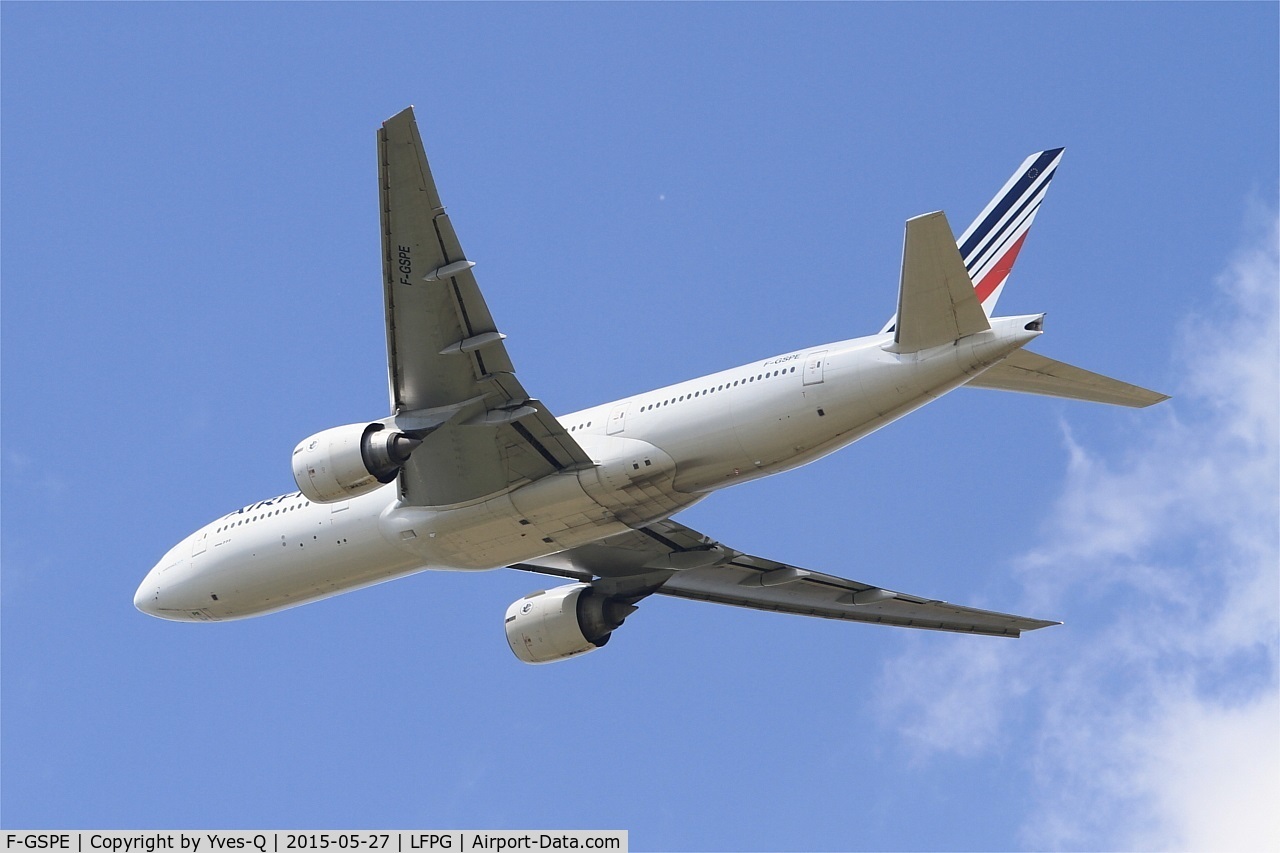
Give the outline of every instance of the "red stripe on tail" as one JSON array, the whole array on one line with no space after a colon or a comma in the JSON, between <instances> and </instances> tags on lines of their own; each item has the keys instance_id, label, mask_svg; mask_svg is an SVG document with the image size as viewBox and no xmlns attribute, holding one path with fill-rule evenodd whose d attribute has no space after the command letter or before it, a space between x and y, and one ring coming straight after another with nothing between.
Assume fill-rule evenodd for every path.
<instances>
[{"instance_id":1,"label":"red stripe on tail","mask_svg":"<svg viewBox=\"0 0 1280 853\"><path fill-rule=\"evenodd\" d=\"M1007 277L1030 230L1024 232L979 282L975 283L975 290L979 303L984 302L999 286Z\"/></svg>"}]
</instances>

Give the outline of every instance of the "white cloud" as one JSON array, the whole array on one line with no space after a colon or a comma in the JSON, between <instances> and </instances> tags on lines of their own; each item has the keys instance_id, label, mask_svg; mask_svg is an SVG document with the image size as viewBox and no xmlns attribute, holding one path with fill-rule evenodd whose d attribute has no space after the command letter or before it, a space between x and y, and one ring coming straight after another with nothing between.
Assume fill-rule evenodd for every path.
<instances>
[{"instance_id":1,"label":"white cloud","mask_svg":"<svg viewBox=\"0 0 1280 853\"><path fill-rule=\"evenodd\" d=\"M1011 706L1034 714L1031 758L1038 804L1025 823L1024 842L1036 847L1195 849L1280 849L1280 693L1277 671L1280 638L1280 221L1271 211L1252 215L1258 232L1215 283L1220 301L1213 316L1192 318L1185 326L1181 357L1186 378L1174 402L1145 414L1158 420L1143 442L1114 458L1104 458L1077 443L1065 428L1069 459L1066 486L1048 522L1042 547L1018 560L1028 612L1069 613L1070 639L978 649L953 643L941 655L916 651L888 666L883 681L885 718L926 756L941 752L970 756L997 749Z\"/></svg>"},{"instance_id":2,"label":"white cloud","mask_svg":"<svg viewBox=\"0 0 1280 853\"><path fill-rule=\"evenodd\" d=\"M1156 709L1152 728L1132 731L1132 788L1148 793L1149 826L1128 826L1128 836L1118 839L1127 849L1250 850L1275 850L1280 836L1280 772L1275 761L1280 738L1280 699L1274 691L1264 691L1238 707L1224 706L1190 693L1172 698Z\"/></svg>"}]
</instances>

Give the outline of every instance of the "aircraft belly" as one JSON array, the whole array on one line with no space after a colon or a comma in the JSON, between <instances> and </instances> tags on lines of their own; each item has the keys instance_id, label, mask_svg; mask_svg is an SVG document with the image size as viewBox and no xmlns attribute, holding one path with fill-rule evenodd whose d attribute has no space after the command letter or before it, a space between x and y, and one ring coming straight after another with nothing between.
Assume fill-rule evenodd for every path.
<instances>
[{"instance_id":1,"label":"aircraft belly","mask_svg":"<svg viewBox=\"0 0 1280 853\"><path fill-rule=\"evenodd\" d=\"M691 495L697 495L699 500L711 491L739 482L752 471L754 458L741 442L741 426L744 419L759 409L746 389L686 401L684 419L674 424L669 420L655 424L655 433L647 438L664 449L672 460L674 477L663 486L680 502L679 509L688 506Z\"/></svg>"},{"instance_id":2,"label":"aircraft belly","mask_svg":"<svg viewBox=\"0 0 1280 853\"><path fill-rule=\"evenodd\" d=\"M829 353L823 382L787 392L791 395L757 407L758 415L742 417L736 434L751 457L751 472L743 471L743 480L802 466L851 443L963 384L978 369L974 361L986 356L982 342L975 342L905 356L864 344L853 349Z\"/></svg>"},{"instance_id":3,"label":"aircraft belly","mask_svg":"<svg viewBox=\"0 0 1280 853\"><path fill-rule=\"evenodd\" d=\"M157 577L163 588L159 610L176 614L172 618L206 620L237 619L282 609L416 571L422 567L412 556L391 546L379 535L374 519L392 493L382 492L334 505L313 504L278 517L246 518L240 521L223 519L206 527L196 536L206 536L210 546Z\"/></svg>"},{"instance_id":4,"label":"aircraft belly","mask_svg":"<svg viewBox=\"0 0 1280 853\"><path fill-rule=\"evenodd\" d=\"M792 467L812 461L861 438L961 386L972 376L1001 358L1017 345L997 338L989 332L972 335L955 343L917 353L898 354L876 347L864 349L856 365L857 383L832 383L834 392L823 407L831 427L826 439L785 467Z\"/></svg>"},{"instance_id":5,"label":"aircraft belly","mask_svg":"<svg viewBox=\"0 0 1280 853\"><path fill-rule=\"evenodd\" d=\"M784 385L769 387L768 394L741 409L735 427L737 442L746 453L745 464L729 478L717 483L703 483L703 488L712 488L756 478L801 465L813 458L813 450L831 441L832 437L846 428L834 415L841 401L857 399L861 388L861 370L857 352L835 350L827 352L822 381L802 385L800 376Z\"/></svg>"},{"instance_id":6,"label":"aircraft belly","mask_svg":"<svg viewBox=\"0 0 1280 853\"><path fill-rule=\"evenodd\" d=\"M405 575L424 568L419 561L381 541L357 541L349 539L332 541L294 552L284 549L252 564L252 572L238 572L227 580L231 582L230 598L235 603L233 616L249 615L294 606Z\"/></svg>"},{"instance_id":7,"label":"aircraft belly","mask_svg":"<svg viewBox=\"0 0 1280 853\"><path fill-rule=\"evenodd\" d=\"M672 454L649 440L616 436L585 436L581 444L595 464L577 474L584 491L617 521L630 528L666 518L700 500L700 496L692 495L678 489L675 482L678 468Z\"/></svg>"},{"instance_id":8,"label":"aircraft belly","mask_svg":"<svg viewBox=\"0 0 1280 853\"><path fill-rule=\"evenodd\" d=\"M403 507L389 513L382 523L384 536L419 556L430 568L452 570L487 570L572 548L628 530L627 526L587 493L575 472L564 472L537 480L513 491L461 507L442 509Z\"/></svg>"},{"instance_id":9,"label":"aircraft belly","mask_svg":"<svg viewBox=\"0 0 1280 853\"><path fill-rule=\"evenodd\" d=\"M759 407L761 413L739 425L738 434L742 444L749 454L753 473L761 476L791 465L785 464L803 455L814 446L828 440L836 424L832 416L832 400L856 397L858 375L853 371L838 371L832 367L833 361L829 359L826 379L823 384L790 390L784 399L774 400L771 405Z\"/></svg>"}]
</instances>

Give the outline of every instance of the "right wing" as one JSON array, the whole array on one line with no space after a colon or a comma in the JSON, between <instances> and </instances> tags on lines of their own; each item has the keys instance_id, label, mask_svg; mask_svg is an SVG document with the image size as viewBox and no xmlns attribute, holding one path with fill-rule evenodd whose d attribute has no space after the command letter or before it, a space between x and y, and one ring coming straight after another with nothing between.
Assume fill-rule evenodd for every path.
<instances>
[{"instance_id":1,"label":"right wing","mask_svg":"<svg viewBox=\"0 0 1280 853\"><path fill-rule=\"evenodd\" d=\"M514 368L470 268L475 264L466 258L433 181L411 106L385 122L378 132L379 176L390 397L396 427L430 433L405 466L399 480L403 500L414 505L448 505L503 491L563 469L591 463L585 452L539 401L530 398L514 375Z\"/></svg>"},{"instance_id":2,"label":"right wing","mask_svg":"<svg viewBox=\"0 0 1280 853\"><path fill-rule=\"evenodd\" d=\"M514 566L510 568L590 582L605 595L615 595L632 602L652 593L776 612L913 628L1012 637L1028 631L1061 623L953 605L750 555L721 544L677 522L666 520L594 543Z\"/></svg>"},{"instance_id":3,"label":"right wing","mask_svg":"<svg viewBox=\"0 0 1280 853\"><path fill-rule=\"evenodd\" d=\"M999 363L967 382L967 386L1044 395L1139 408L1149 406L1170 398L1166 395L1095 373L1024 350L1016 350Z\"/></svg>"}]
</instances>

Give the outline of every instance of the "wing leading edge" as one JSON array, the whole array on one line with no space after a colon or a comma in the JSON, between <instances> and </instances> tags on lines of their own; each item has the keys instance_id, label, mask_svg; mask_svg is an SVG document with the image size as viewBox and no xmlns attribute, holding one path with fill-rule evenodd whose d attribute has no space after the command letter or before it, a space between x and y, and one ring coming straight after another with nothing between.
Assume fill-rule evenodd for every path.
<instances>
[{"instance_id":1,"label":"wing leading edge","mask_svg":"<svg viewBox=\"0 0 1280 853\"><path fill-rule=\"evenodd\" d=\"M495 493L567 468L590 464L589 458L539 401L530 397L515 377L513 365L480 290L437 191L411 106L385 122L378 132L379 178L390 399L396 423L406 429L430 430L423 448L413 454L399 479L403 499L414 505L448 505Z\"/></svg>"},{"instance_id":2,"label":"wing leading edge","mask_svg":"<svg viewBox=\"0 0 1280 853\"><path fill-rule=\"evenodd\" d=\"M669 519L595 543L515 566L510 568L593 583L604 595L619 595L634 600L651 593L783 613L932 630L1010 637L1060 623L965 607L895 591L751 555L728 547Z\"/></svg>"}]
</instances>

